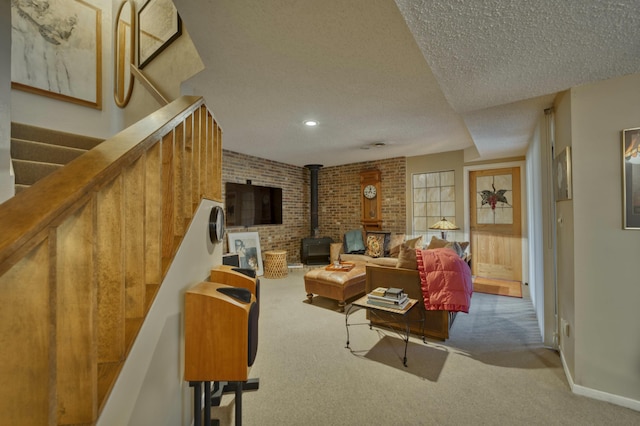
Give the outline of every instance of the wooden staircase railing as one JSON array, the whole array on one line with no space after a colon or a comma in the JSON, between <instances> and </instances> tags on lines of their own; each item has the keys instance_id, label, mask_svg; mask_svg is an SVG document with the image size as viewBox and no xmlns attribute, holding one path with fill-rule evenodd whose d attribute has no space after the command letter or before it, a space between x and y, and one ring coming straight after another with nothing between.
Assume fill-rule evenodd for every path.
<instances>
[{"instance_id":1,"label":"wooden staircase railing","mask_svg":"<svg viewBox=\"0 0 640 426\"><path fill-rule=\"evenodd\" d=\"M5 424L62 425L95 423L192 217L202 198L221 201L221 176L222 132L200 97L181 97L76 159L0 205L0 381L0 413Z\"/></svg>"}]
</instances>

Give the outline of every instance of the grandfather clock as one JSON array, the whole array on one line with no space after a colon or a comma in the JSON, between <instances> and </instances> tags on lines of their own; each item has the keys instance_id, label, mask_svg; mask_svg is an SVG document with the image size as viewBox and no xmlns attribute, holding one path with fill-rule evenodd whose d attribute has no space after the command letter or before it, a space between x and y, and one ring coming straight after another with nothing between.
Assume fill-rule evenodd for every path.
<instances>
[{"instance_id":1,"label":"grandfather clock","mask_svg":"<svg viewBox=\"0 0 640 426\"><path fill-rule=\"evenodd\" d=\"M378 170L368 170L360 172L361 200L362 211L361 218L362 224L365 230L382 230L382 221L381 204L382 200L381 191L381 172Z\"/></svg>"}]
</instances>

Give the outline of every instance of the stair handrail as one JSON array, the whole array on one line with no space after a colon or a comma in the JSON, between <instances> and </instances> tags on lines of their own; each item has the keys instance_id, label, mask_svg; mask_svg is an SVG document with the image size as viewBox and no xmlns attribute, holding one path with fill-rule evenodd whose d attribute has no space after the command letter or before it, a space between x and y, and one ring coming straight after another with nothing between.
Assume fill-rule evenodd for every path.
<instances>
[{"instance_id":1,"label":"stair handrail","mask_svg":"<svg viewBox=\"0 0 640 426\"><path fill-rule=\"evenodd\" d=\"M204 104L204 98L195 96L183 96L173 102L165 106L70 162L64 167L39 180L27 190L20 192L0 205L0 223L3 229L0 233L0 275L12 264L11 259L30 248L24 246L37 235L45 230L59 215L89 192L114 176L115 170L135 158L150 145L156 142L160 136L179 122L181 115L188 111L194 110Z\"/></svg>"},{"instance_id":2,"label":"stair handrail","mask_svg":"<svg viewBox=\"0 0 640 426\"><path fill-rule=\"evenodd\" d=\"M169 102L168 98L162 94L162 93L150 80L141 70L132 63L131 62L130 67L131 73L154 98L162 105L167 105Z\"/></svg>"}]
</instances>

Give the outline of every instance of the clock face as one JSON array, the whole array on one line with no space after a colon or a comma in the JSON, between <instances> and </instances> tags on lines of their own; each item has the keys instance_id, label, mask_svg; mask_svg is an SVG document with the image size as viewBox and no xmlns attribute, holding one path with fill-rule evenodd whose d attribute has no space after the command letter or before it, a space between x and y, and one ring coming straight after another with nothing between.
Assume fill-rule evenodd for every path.
<instances>
[{"instance_id":1,"label":"clock face","mask_svg":"<svg viewBox=\"0 0 640 426\"><path fill-rule=\"evenodd\" d=\"M376 188L374 185L367 185L364 189L363 193L366 198L371 199L375 198L377 193Z\"/></svg>"}]
</instances>

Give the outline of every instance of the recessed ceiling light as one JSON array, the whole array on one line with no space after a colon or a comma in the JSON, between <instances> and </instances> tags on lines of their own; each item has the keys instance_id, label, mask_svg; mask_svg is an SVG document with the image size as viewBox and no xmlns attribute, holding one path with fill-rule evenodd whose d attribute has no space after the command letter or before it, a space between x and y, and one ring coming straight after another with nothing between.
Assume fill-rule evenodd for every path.
<instances>
[{"instance_id":1,"label":"recessed ceiling light","mask_svg":"<svg viewBox=\"0 0 640 426\"><path fill-rule=\"evenodd\" d=\"M382 141L377 141L379 142L374 142L368 143L360 147L360 149L367 150L373 148L383 148L387 146L387 143Z\"/></svg>"},{"instance_id":2,"label":"recessed ceiling light","mask_svg":"<svg viewBox=\"0 0 640 426\"><path fill-rule=\"evenodd\" d=\"M314 127L318 125L318 122L314 120L306 120L304 123L305 125L310 127Z\"/></svg>"}]
</instances>

